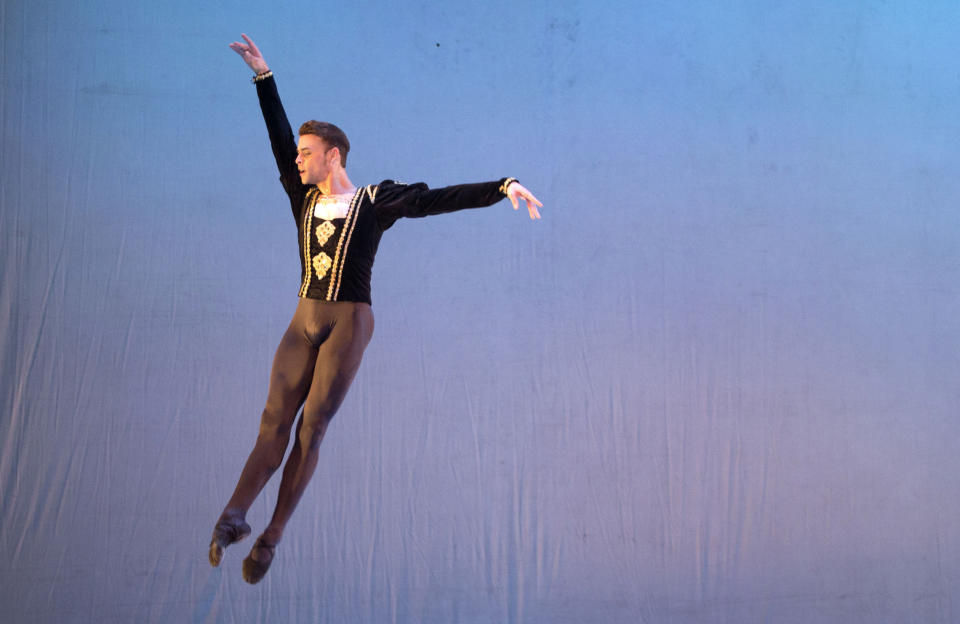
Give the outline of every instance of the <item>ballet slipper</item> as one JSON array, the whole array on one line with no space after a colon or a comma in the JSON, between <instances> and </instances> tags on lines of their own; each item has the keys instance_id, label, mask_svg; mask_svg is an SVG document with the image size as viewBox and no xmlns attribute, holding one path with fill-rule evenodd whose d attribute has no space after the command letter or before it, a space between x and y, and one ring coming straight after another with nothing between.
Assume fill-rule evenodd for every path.
<instances>
[{"instance_id":1,"label":"ballet slipper","mask_svg":"<svg viewBox=\"0 0 960 624\"><path fill-rule=\"evenodd\" d=\"M229 545L240 541L247 537L251 532L251 527L245 521L241 520L236 524L226 520L221 520L215 526L209 549L208 555L211 566L216 567L220 565L225 549Z\"/></svg>"},{"instance_id":2,"label":"ballet slipper","mask_svg":"<svg viewBox=\"0 0 960 624\"><path fill-rule=\"evenodd\" d=\"M256 584L265 576L273 560L275 553L276 544L270 544L265 540L263 535L257 538L252 548L249 555L244 559L242 569L242 574L245 581L251 584ZM267 554L261 558L254 558L254 553L260 554L265 553Z\"/></svg>"}]
</instances>

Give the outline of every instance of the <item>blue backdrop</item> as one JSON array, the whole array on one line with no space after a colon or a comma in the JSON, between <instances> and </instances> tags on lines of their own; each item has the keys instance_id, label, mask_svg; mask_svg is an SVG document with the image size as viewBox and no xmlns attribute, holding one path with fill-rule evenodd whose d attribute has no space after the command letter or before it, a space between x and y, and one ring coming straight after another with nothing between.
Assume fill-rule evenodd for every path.
<instances>
[{"instance_id":1,"label":"blue backdrop","mask_svg":"<svg viewBox=\"0 0 960 624\"><path fill-rule=\"evenodd\" d=\"M949 623L960 621L960 452L960 152L960 9L955 2L589 2L387 3L23 1L2 4L2 154L0 186L0 596L4 622L348 622ZM226 44L249 32L274 70L292 124L314 117L339 124L351 139L350 176L359 185L390 178L440 185L517 176L546 203L536 223L508 205L399 223L384 236L373 280L376 333L351 393L328 432L317 471L265 581L251 588L239 576L247 542L212 570L205 559L209 534L255 438L273 351L297 303L296 230L275 170L248 69ZM275 499L276 478L248 516L255 532L263 529Z\"/></svg>"}]
</instances>

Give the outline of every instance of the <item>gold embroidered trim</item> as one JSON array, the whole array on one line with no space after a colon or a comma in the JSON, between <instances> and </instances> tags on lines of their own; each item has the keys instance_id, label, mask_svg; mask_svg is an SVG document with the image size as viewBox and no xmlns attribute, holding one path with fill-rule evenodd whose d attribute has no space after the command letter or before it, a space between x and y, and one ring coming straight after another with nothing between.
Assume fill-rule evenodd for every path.
<instances>
[{"instance_id":1,"label":"gold embroidered trim","mask_svg":"<svg viewBox=\"0 0 960 624\"><path fill-rule=\"evenodd\" d=\"M305 269L303 282L298 296L303 297L307 294L311 280L312 274L310 267L309 253L310 243L309 235L312 223L312 219L317 189L314 187L308 191L306 201L303 230L303 260Z\"/></svg>"},{"instance_id":2,"label":"gold embroidered trim","mask_svg":"<svg viewBox=\"0 0 960 624\"><path fill-rule=\"evenodd\" d=\"M332 266L332 260L327 254L322 251L314 257L312 263L314 271L319 279L322 280Z\"/></svg>"},{"instance_id":3,"label":"gold embroidered trim","mask_svg":"<svg viewBox=\"0 0 960 624\"><path fill-rule=\"evenodd\" d=\"M328 221L324 221L321 225L317 226L315 233L319 244L322 246L326 244L330 237L335 231L336 229L332 222Z\"/></svg>"},{"instance_id":4,"label":"gold embroidered trim","mask_svg":"<svg viewBox=\"0 0 960 624\"><path fill-rule=\"evenodd\" d=\"M272 71L268 70L264 72L259 73L252 78L252 82L255 84L265 79L273 76Z\"/></svg>"},{"instance_id":5,"label":"gold embroidered trim","mask_svg":"<svg viewBox=\"0 0 960 624\"><path fill-rule=\"evenodd\" d=\"M357 214L350 225L350 230L347 236L346 243L344 247L344 258L338 270L336 291L334 291L333 300L337 300L339 293L339 289L342 282L342 275L345 264L347 248L348 249L352 238L352 234L355 228L359 215L359 194L358 197L358 204L356 212Z\"/></svg>"},{"instance_id":6,"label":"gold embroidered trim","mask_svg":"<svg viewBox=\"0 0 960 624\"><path fill-rule=\"evenodd\" d=\"M333 265L335 274L331 278L328 290L327 301L336 301L338 295L347 253L354 228L356 224L362 195L362 189L357 189L357 191L352 199L338 243Z\"/></svg>"}]
</instances>

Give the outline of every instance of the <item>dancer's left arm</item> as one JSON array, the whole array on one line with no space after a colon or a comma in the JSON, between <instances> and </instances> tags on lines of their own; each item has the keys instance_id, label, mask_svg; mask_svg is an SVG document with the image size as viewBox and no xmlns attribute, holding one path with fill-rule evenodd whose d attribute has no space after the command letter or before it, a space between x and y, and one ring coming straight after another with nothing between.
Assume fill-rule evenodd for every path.
<instances>
[{"instance_id":1,"label":"dancer's left arm","mask_svg":"<svg viewBox=\"0 0 960 624\"><path fill-rule=\"evenodd\" d=\"M446 213L464 209L489 206L505 198L509 198L514 209L518 209L520 200L526 203L530 219L541 219L538 208L543 205L532 193L513 178L504 178L498 181L457 185L432 189L421 183L406 185L387 180L377 185L374 204L381 229L388 229L398 218L406 217L414 218Z\"/></svg>"}]
</instances>

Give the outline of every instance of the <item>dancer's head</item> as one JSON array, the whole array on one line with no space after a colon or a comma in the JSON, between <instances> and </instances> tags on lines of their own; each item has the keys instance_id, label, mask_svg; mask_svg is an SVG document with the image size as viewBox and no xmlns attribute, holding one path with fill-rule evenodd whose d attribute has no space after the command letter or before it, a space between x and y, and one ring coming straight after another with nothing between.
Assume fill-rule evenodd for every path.
<instances>
[{"instance_id":1,"label":"dancer's head","mask_svg":"<svg viewBox=\"0 0 960 624\"><path fill-rule=\"evenodd\" d=\"M303 184L317 184L324 180L334 171L345 167L350 144L344 132L333 124L313 120L303 123L299 130L300 139L298 145L298 155L296 160Z\"/></svg>"}]
</instances>

